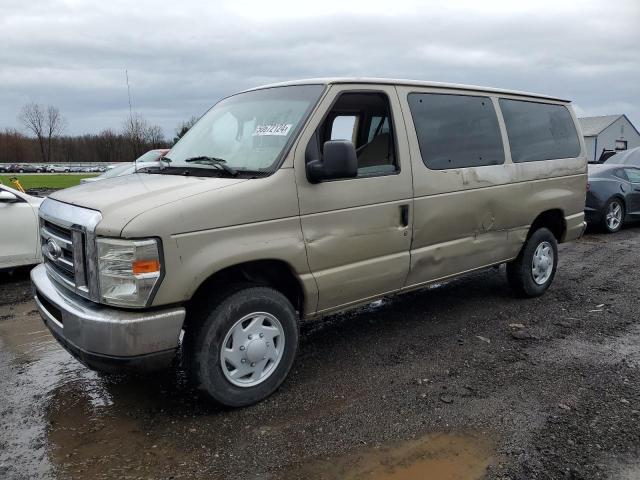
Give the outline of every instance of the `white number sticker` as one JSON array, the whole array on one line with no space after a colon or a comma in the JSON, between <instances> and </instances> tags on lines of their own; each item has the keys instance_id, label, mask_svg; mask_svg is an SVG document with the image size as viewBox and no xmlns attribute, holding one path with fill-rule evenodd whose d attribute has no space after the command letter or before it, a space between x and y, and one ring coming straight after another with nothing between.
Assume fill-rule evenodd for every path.
<instances>
[{"instance_id":1,"label":"white number sticker","mask_svg":"<svg viewBox=\"0 0 640 480\"><path fill-rule=\"evenodd\" d=\"M289 132L293 124L267 124L265 125L258 125L254 131L253 136L286 136Z\"/></svg>"}]
</instances>

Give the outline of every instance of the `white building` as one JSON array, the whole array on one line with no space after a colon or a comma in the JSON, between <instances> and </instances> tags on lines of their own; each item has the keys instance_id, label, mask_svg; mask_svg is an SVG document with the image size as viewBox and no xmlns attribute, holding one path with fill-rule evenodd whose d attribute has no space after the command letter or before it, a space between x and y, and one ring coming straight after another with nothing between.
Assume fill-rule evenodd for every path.
<instances>
[{"instance_id":1,"label":"white building","mask_svg":"<svg viewBox=\"0 0 640 480\"><path fill-rule=\"evenodd\" d=\"M640 146L640 133L624 114L578 118L580 123L586 146L587 153L589 161L597 161L604 150L615 150L620 151Z\"/></svg>"}]
</instances>

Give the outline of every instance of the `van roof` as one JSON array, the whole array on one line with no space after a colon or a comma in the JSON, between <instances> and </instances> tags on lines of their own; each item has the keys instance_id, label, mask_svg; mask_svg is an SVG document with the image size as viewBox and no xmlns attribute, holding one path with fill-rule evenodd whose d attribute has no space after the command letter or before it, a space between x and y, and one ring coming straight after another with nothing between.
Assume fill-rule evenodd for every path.
<instances>
[{"instance_id":1,"label":"van roof","mask_svg":"<svg viewBox=\"0 0 640 480\"><path fill-rule=\"evenodd\" d=\"M377 84L428 87L454 90L464 90L497 94L506 94L510 95L543 99L561 102L570 103L570 100L563 99L547 95L504 89L492 88L470 85L402 79L381 78L359 77L332 77L330 78L316 78L295 80L276 83L265 85L247 90L255 90L267 88L298 85L321 84L329 85L330 84Z\"/></svg>"}]
</instances>

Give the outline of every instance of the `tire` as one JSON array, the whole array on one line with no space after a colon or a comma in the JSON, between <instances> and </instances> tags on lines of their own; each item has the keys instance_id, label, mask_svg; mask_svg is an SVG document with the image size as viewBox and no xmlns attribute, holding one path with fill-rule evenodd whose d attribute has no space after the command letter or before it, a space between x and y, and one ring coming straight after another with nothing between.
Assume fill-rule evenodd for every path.
<instances>
[{"instance_id":1,"label":"tire","mask_svg":"<svg viewBox=\"0 0 640 480\"><path fill-rule=\"evenodd\" d=\"M218 404L230 407L242 407L254 404L266 398L277 390L287 376L296 356L299 336L298 318L294 308L287 298L277 290L267 287L246 285L237 287L202 303L194 311L194 317L186 329L183 346L183 357L187 373L197 388ZM223 353L228 360L223 361Z\"/></svg>"},{"instance_id":2,"label":"tire","mask_svg":"<svg viewBox=\"0 0 640 480\"><path fill-rule=\"evenodd\" d=\"M529 237L517 258L507 264L507 277L509 285L519 296L528 297L536 297L542 295L552 283L556 272L558 255L556 238L548 228L539 228Z\"/></svg>"},{"instance_id":3,"label":"tire","mask_svg":"<svg viewBox=\"0 0 640 480\"><path fill-rule=\"evenodd\" d=\"M603 230L608 233L614 233L620 230L624 222L625 214L625 210L624 203L618 198L613 198L608 201L603 209L603 213L601 223Z\"/></svg>"}]
</instances>

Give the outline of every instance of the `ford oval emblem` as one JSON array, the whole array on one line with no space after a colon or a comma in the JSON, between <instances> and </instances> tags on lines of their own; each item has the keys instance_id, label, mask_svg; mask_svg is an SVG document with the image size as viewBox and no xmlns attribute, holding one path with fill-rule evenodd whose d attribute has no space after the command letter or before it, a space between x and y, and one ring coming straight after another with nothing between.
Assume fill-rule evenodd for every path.
<instances>
[{"instance_id":1,"label":"ford oval emblem","mask_svg":"<svg viewBox=\"0 0 640 480\"><path fill-rule=\"evenodd\" d=\"M46 244L46 248L48 253L52 259L56 260L60 258L62 255L62 248L57 244L53 238L49 238Z\"/></svg>"}]
</instances>

